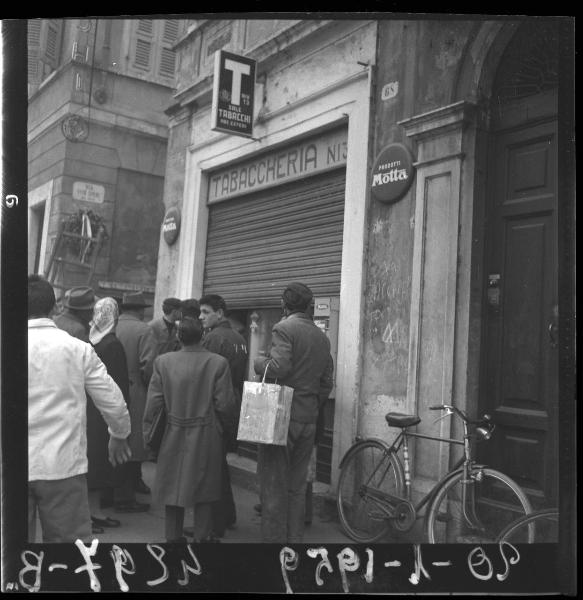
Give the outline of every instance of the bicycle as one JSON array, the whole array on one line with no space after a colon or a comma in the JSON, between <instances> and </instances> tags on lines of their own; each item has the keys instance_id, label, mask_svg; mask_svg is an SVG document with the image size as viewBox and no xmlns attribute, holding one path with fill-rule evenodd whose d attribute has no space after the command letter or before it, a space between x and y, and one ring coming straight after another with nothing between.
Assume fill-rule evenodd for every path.
<instances>
[{"instance_id":1,"label":"bicycle","mask_svg":"<svg viewBox=\"0 0 583 600\"><path fill-rule=\"evenodd\" d=\"M497 540L500 544L502 542L517 543L558 543L558 530L559 512L557 508L544 508L520 517L505 527L499 535Z\"/></svg>"},{"instance_id":2,"label":"bicycle","mask_svg":"<svg viewBox=\"0 0 583 600\"><path fill-rule=\"evenodd\" d=\"M495 542L504 528L518 518L532 512L530 502L518 484L505 474L477 463L472 458L470 439L490 439L495 426L487 415L473 422L458 408L448 405L431 406L429 410L441 410L446 412L439 420L453 414L463 421L463 440L426 435L408 430L422 421L418 416L389 412L385 418L390 427L400 428L401 432L390 446L384 441L376 438L357 440L344 456L340 464L341 471L338 485L337 504L340 521L346 534L357 542L372 543L384 537L390 529L399 532L409 531L417 521L421 509L427 505L425 516L425 532L429 543L480 543ZM463 445L464 455L447 474L415 505L412 501L408 440L412 437L428 439L444 443ZM530 525L526 536L529 540L534 536ZM398 453L402 448L403 459L401 463ZM474 430L470 435L469 426Z\"/></svg>"}]
</instances>

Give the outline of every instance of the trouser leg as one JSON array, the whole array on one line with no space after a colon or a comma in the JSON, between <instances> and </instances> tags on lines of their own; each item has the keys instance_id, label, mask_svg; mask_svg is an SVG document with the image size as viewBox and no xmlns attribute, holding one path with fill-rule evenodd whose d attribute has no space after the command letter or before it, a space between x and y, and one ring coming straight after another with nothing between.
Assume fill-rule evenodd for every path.
<instances>
[{"instance_id":1,"label":"trouser leg","mask_svg":"<svg viewBox=\"0 0 583 600\"><path fill-rule=\"evenodd\" d=\"M133 478L135 477L135 463L127 462L115 467L113 476L114 484L114 504L132 504L135 500L134 482Z\"/></svg>"},{"instance_id":2,"label":"trouser leg","mask_svg":"<svg viewBox=\"0 0 583 600\"><path fill-rule=\"evenodd\" d=\"M165 505L165 536L167 541L177 540L183 536L184 515L184 508L170 505Z\"/></svg>"},{"instance_id":3,"label":"trouser leg","mask_svg":"<svg viewBox=\"0 0 583 600\"><path fill-rule=\"evenodd\" d=\"M260 497L262 509L261 516L261 529L263 542L272 543L286 543L287 529L287 508L288 496L287 491L288 483L287 479L288 464L286 446L260 445L259 450L259 461Z\"/></svg>"},{"instance_id":4,"label":"trouser leg","mask_svg":"<svg viewBox=\"0 0 583 600\"><path fill-rule=\"evenodd\" d=\"M209 537L213 530L213 503L208 502L206 503L197 503L194 507L194 536L195 540L202 540Z\"/></svg>"},{"instance_id":5,"label":"trouser leg","mask_svg":"<svg viewBox=\"0 0 583 600\"><path fill-rule=\"evenodd\" d=\"M221 488L221 497L219 501L213 503L212 509L213 513L213 525L215 533L220 537L224 536L225 529L236 522L236 511L232 489L228 464L226 458L226 453L223 453L222 465Z\"/></svg>"},{"instance_id":6,"label":"trouser leg","mask_svg":"<svg viewBox=\"0 0 583 600\"><path fill-rule=\"evenodd\" d=\"M288 438L288 458L289 462L288 481L287 528L287 542L302 542L305 524L305 504L308 467L314 445L316 425L298 423L291 421Z\"/></svg>"},{"instance_id":7,"label":"trouser leg","mask_svg":"<svg viewBox=\"0 0 583 600\"><path fill-rule=\"evenodd\" d=\"M37 507L37 501L35 491L35 482L28 482L28 534L27 538L29 543L36 543L36 529Z\"/></svg>"},{"instance_id":8,"label":"trouser leg","mask_svg":"<svg viewBox=\"0 0 583 600\"><path fill-rule=\"evenodd\" d=\"M78 539L88 541L91 537L91 524L88 500L87 484L85 475L79 475L65 479L50 481L43 480L34 482L44 543L55 543L74 542Z\"/></svg>"}]
</instances>

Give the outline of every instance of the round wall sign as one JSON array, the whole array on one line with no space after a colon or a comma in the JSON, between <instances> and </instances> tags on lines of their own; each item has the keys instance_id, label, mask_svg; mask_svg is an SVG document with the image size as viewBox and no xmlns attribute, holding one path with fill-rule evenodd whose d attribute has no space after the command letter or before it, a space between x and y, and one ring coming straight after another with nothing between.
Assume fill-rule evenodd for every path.
<instances>
[{"instance_id":1,"label":"round wall sign","mask_svg":"<svg viewBox=\"0 0 583 600\"><path fill-rule=\"evenodd\" d=\"M69 140L73 142L78 142L83 141L87 138L89 131L88 125L84 118L78 115L68 115L61 121L61 127L63 135Z\"/></svg>"},{"instance_id":2,"label":"round wall sign","mask_svg":"<svg viewBox=\"0 0 583 600\"><path fill-rule=\"evenodd\" d=\"M411 154L407 147L399 143L387 145L380 153L375 161L372 172L371 185L371 190L374 197L379 201L385 203L393 203L402 197L408 190L413 180L415 171Z\"/></svg>"},{"instance_id":3,"label":"round wall sign","mask_svg":"<svg viewBox=\"0 0 583 600\"><path fill-rule=\"evenodd\" d=\"M176 207L172 207L166 212L162 226L162 230L165 240L168 245L172 245L176 240L179 234L180 228L180 210Z\"/></svg>"}]
</instances>

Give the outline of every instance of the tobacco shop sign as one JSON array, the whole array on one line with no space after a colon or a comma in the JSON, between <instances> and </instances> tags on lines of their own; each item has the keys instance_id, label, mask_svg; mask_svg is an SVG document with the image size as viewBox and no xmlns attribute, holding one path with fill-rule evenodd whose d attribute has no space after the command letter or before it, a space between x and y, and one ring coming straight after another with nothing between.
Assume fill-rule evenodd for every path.
<instances>
[{"instance_id":1,"label":"tobacco shop sign","mask_svg":"<svg viewBox=\"0 0 583 600\"><path fill-rule=\"evenodd\" d=\"M212 203L306 177L345 165L347 157L347 132L344 128L334 130L285 147L280 147L269 152L209 174L208 202Z\"/></svg>"}]
</instances>

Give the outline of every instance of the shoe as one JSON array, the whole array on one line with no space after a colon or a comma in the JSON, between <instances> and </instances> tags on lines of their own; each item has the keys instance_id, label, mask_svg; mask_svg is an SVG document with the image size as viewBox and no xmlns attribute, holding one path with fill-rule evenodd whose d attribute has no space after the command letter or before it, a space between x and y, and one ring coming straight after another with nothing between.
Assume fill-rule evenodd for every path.
<instances>
[{"instance_id":1,"label":"shoe","mask_svg":"<svg viewBox=\"0 0 583 600\"><path fill-rule=\"evenodd\" d=\"M92 533L95 534L102 534L104 533L104 529L101 527L92 524Z\"/></svg>"},{"instance_id":2,"label":"shoe","mask_svg":"<svg viewBox=\"0 0 583 600\"><path fill-rule=\"evenodd\" d=\"M131 503L115 504L115 512L124 513L132 513L147 512L150 508L150 504L141 503L135 501Z\"/></svg>"},{"instance_id":3,"label":"shoe","mask_svg":"<svg viewBox=\"0 0 583 600\"><path fill-rule=\"evenodd\" d=\"M259 504L254 505L254 508L255 512L259 514L259 516L262 512L262 506L259 502Z\"/></svg>"},{"instance_id":4,"label":"shoe","mask_svg":"<svg viewBox=\"0 0 583 600\"><path fill-rule=\"evenodd\" d=\"M91 516L91 520L93 525L99 527L109 527L113 528L120 527L121 523L119 520L108 517L102 519Z\"/></svg>"},{"instance_id":5,"label":"shoe","mask_svg":"<svg viewBox=\"0 0 583 600\"><path fill-rule=\"evenodd\" d=\"M140 479L135 488L135 492L142 494L150 494L151 492L150 488L145 484L143 480Z\"/></svg>"}]
</instances>

